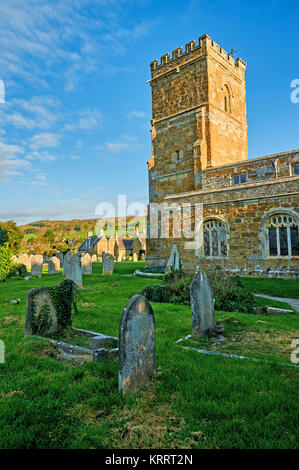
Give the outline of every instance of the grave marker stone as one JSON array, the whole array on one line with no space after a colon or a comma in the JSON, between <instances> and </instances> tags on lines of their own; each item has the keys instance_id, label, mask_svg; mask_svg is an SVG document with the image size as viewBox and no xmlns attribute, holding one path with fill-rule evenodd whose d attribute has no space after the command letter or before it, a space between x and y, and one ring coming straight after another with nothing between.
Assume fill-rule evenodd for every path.
<instances>
[{"instance_id":1,"label":"grave marker stone","mask_svg":"<svg viewBox=\"0 0 299 470\"><path fill-rule=\"evenodd\" d=\"M175 271L179 271L180 269L180 259L177 247L174 243L172 246L172 247L170 256L167 263L166 272Z\"/></svg>"},{"instance_id":2,"label":"grave marker stone","mask_svg":"<svg viewBox=\"0 0 299 470\"><path fill-rule=\"evenodd\" d=\"M82 271L83 274L92 274L92 259L90 255L91 254L85 253L82 257L81 259Z\"/></svg>"},{"instance_id":3,"label":"grave marker stone","mask_svg":"<svg viewBox=\"0 0 299 470\"><path fill-rule=\"evenodd\" d=\"M31 275L34 276L42 277L43 263L43 256L41 255L33 255L31 261Z\"/></svg>"},{"instance_id":4,"label":"grave marker stone","mask_svg":"<svg viewBox=\"0 0 299 470\"><path fill-rule=\"evenodd\" d=\"M119 331L119 390L123 390L123 393L136 393L143 385L147 383L151 376L155 371L155 324L154 313L148 300L139 294L132 297L124 308L120 322Z\"/></svg>"},{"instance_id":5,"label":"grave marker stone","mask_svg":"<svg viewBox=\"0 0 299 470\"><path fill-rule=\"evenodd\" d=\"M36 289L32 289L27 293L26 304L25 334L25 336L35 335L44 335L56 332L59 328L56 311L53 305L50 294L50 287L43 287Z\"/></svg>"},{"instance_id":6,"label":"grave marker stone","mask_svg":"<svg viewBox=\"0 0 299 470\"><path fill-rule=\"evenodd\" d=\"M56 274L60 273L60 260L58 257L54 256L52 257L51 257L48 263L48 274Z\"/></svg>"},{"instance_id":7,"label":"grave marker stone","mask_svg":"<svg viewBox=\"0 0 299 470\"><path fill-rule=\"evenodd\" d=\"M65 267L65 275L66 279L69 279L73 281L78 287L82 287L82 272L81 261L79 257L74 253L71 253L71 254L68 259L68 262Z\"/></svg>"},{"instance_id":8,"label":"grave marker stone","mask_svg":"<svg viewBox=\"0 0 299 470\"><path fill-rule=\"evenodd\" d=\"M192 326L193 334L201 336L214 329L215 324L214 303L213 285L206 272L203 268L198 267L194 275L194 277L190 285L190 294L192 317Z\"/></svg>"},{"instance_id":9,"label":"grave marker stone","mask_svg":"<svg viewBox=\"0 0 299 470\"><path fill-rule=\"evenodd\" d=\"M114 259L112 255L107 253L103 259L102 275L104 276L107 275L111 275L113 274L114 264Z\"/></svg>"}]
</instances>

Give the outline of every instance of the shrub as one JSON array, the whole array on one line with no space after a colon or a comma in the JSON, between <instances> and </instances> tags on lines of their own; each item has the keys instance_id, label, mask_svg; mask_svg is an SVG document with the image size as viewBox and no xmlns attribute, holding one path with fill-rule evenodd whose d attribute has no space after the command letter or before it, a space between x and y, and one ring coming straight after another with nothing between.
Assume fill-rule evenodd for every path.
<instances>
[{"instance_id":1,"label":"shrub","mask_svg":"<svg viewBox=\"0 0 299 470\"><path fill-rule=\"evenodd\" d=\"M246 313L255 313L258 304L253 293L243 286L239 277L222 271L218 269L209 269L208 274L213 282L215 302L215 310L236 311ZM141 293L149 300L157 302L168 302L176 304L190 304L190 296L189 289L193 276L182 273L168 273L160 284L147 286Z\"/></svg>"},{"instance_id":2,"label":"shrub","mask_svg":"<svg viewBox=\"0 0 299 470\"><path fill-rule=\"evenodd\" d=\"M9 247L8 243L6 243L0 246L0 281L5 281L9 275L11 271L13 266L12 259L12 253Z\"/></svg>"},{"instance_id":3,"label":"shrub","mask_svg":"<svg viewBox=\"0 0 299 470\"><path fill-rule=\"evenodd\" d=\"M26 266L23 264L13 264L12 268L9 274L9 277L19 276L24 277L28 274Z\"/></svg>"}]
</instances>

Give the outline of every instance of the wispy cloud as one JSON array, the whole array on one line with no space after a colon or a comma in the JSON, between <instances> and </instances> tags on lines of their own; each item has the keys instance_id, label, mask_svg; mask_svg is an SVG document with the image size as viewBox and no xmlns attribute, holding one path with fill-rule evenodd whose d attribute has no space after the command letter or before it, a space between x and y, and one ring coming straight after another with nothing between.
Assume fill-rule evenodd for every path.
<instances>
[{"instance_id":1,"label":"wispy cloud","mask_svg":"<svg viewBox=\"0 0 299 470\"><path fill-rule=\"evenodd\" d=\"M24 150L21 146L7 144L0 140L0 182L10 182L11 178L16 176L22 174L23 170L30 168L30 163L24 159L19 156L24 154Z\"/></svg>"},{"instance_id":2,"label":"wispy cloud","mask_svg":"<svg viewBox=\"0 0 299 470\"><path fill-rule=\"evenodd\" d=\"M112 153L118 153L122 151L135 151L141 148L142 146L138 137L132 136L124 135L121 140L114 142L107 142L104 147L107 150ZM99 146L98 149L103 151L103 146Z\"/></svg>"},{"instance_id":3,"label":"wispy cloud","mask_svg":"<svg viewBox=\"0 0 299 470\"><path fill-rule=\"evenodd\" d=\"M128 118L131 119L137 118L142 119L146 119L147 117L146 113L143 111L132 110L128 115Z\"/></svg>"},{"instance_id":4,"label":"wispy cloud","mask_svg":"<svg viewBox=\"0 0 299 470\"><path fill-rule=\"evenodd\" d=\"M50 148L57 147L59 144L59 138L56 134L52 133L39 133L41 134L37 134L32 137L32 142L30 146L33 150L37 150L40 148Z\"/></svg>"},{"instance_id":5,"label":"wispy cloud","mask_svg":"<svg viewBox=\"0 0 299 470\"><path fill-rule=\"evenodd\" d=\"M102 115L99 111L95 110L84 110L86 111L81 111L79 115L75 121L74 117L75 122L66 124L64 128L65 131L69 131L71 132L79 130L84 131L90 131L101 128L102 126L103 119ZM82 146L82 142L79 140L76 144ZM76 147L79 148L81 147Z\"/></svg>"}]
</instances>

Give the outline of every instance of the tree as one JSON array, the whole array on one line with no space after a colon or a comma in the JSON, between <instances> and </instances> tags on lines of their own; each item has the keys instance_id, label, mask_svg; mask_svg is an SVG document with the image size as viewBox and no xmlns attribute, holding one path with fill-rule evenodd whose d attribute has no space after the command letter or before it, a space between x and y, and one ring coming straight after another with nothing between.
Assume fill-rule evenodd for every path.
<instances>
[{"instance_id":1,"label":"tree","mask_svg":"<svg viewBox=\"0 0 299 470\"><path fill-rule=\"evenodd\" d=\"M5 281L6 279L9 275L11 271L13 266L12 259L12 253L7 242L1 246L0 247L0 281Z\"/></svg>"},{"instance_id":2,"label":"tree","mask_svg":"<svg viewBox=\"0 0 299 470\"><path fill-rule=\"evenodd\" d=\"M16 223L12 221L7 221L9 222L0 222L0 229L4 230L7 234L9 247L15 254L19 252L21 242L23 238L23 234L22 230L18 227L17 227Z\"/></svg>"},{"instance_id":3,"label":"tree","mask_svg":"<svg viewBox=\"0 0 299 470\"><path fill-rule=\"evenodd\" d=\"M55 235L53 231L49 229L48 229L43 236L45 238L51 243L53 243L55 239Z\"/></svg>"},{"instance_id":4,"label":"tree","mask_svg":"<svg viewBox=\"0 0 299 470\"><path fill-rule=\"evenodd\" d=\"M5 230L0 227L0 245L4 245L3 244L8 242L8 236L6 230Z\"/></svg>"}]
</instances>

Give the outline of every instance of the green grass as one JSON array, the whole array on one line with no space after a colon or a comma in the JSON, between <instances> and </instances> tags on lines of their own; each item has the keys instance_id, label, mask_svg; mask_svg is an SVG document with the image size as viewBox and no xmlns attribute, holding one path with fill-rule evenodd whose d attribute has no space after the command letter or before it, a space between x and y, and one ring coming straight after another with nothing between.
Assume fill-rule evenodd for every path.
<instances>
[{"instance_id":1,"label":"green grass","mask_svg":"<svg viewBox=\"0 0 299 470\"><path fill-rule=\"evenodd\" d=\"M63 279L61 274L26 281L15 278L0 285L0 339L5 341L6 363L0 365L0 448L256 448L298 448L298 369L282 365L282 361L289 365L290 342L299 336L299 314L273 315L253 315L217 312L217 317L225 323L228 343L234 345L233 351L249 351L251 355L273 360L272 364L205 356L191 350L186 350L174 341L191 333L191 315L189 306L152 303L155 314L157 375L143 391L133 396L124 396L118 392L118 361L111 359L100 362L89 362L78 365L49 357L48 341L31 338L24 339L25 300L28 289L46 285L55 285ZM125 276L143 265L143 263L129 263L116 263L114 276L101 277L101 263L93 264L93 276L83 276L84 287L78 313L74 318L73 326L117 336L121 313L129 298L150 283L148 279ZM10 305L9 300L20 297L20 305ZM278 291L281 280L276 280Z\"/></svg>"},{"instance_id":2,"label":"green grass","mask_svg":"<svg viewBox=\"0 0 299 470\"><path fill-rule=\"evenodd\" d=\"M282 279L260 278L241 278L243 285L245 286L253 292L272 296L277 297L299 299L299 279Z\"/></svg>"},{"instance_id":3,"label":"green grass","mask_svg":"<svg viewBox=\"0 0 299 470\"><path fill-rule=\"evenodd\" d=\"M27 241L29 239L34 239L38 237L38 235L33 233L27 233L29 234L25 234L23 238L23 240Z\"/></svg>"}]
</instances>

